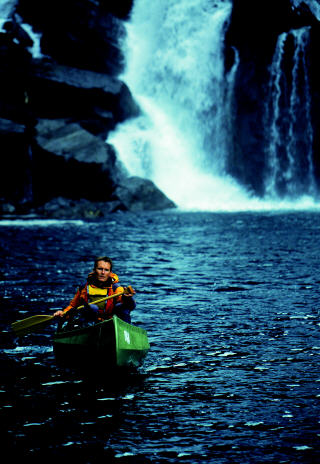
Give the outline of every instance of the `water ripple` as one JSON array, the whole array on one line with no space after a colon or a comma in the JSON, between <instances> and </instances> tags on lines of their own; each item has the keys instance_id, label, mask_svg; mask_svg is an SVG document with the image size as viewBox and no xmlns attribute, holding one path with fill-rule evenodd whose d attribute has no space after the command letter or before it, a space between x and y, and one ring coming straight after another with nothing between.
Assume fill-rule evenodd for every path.
<instances>
[{"instance_id":1,"label":"water ripple","mask_svg":"<svg viewBox=\"0 0 320 464\"><path fill-rule=\"evenodd\" d=\"M141 215L119 214L111 221L56 225L35 224L24 227L0 223L0 236L3 253L1 265L1 303L0 390L2 422L8 450L13 457L32 456L39 461L54 452L56 459L76 459L80 463L92 463L92 457L109 462L150 462L227 463L288 462L295 464L317 462L319 458L319 400L320 394L319 359L320 349L319 324L318 234L320 229L320 216L312 213L282 214L204 214L171 212ZM53 326L43 332L20 339L13 338L8 324L30 314L45 314L66 304L90 268L93 248L99 254L111 254L123 282L136 287L137 308L133 314L134 321L148 330L151 348L141 372L122 378L105 375L87 379L72 371L60 369L55 365L51 342Z\"/></svg>"}]
</instances>

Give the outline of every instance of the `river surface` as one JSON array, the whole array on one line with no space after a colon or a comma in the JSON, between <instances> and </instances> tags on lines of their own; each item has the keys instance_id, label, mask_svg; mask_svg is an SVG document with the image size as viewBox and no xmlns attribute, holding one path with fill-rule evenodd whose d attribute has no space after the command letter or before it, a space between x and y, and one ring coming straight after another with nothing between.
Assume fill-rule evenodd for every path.
<instances>
[{"instance_id":1,"label":"river surface","mask_svg":"<svg viewBox=\"0 0 320 464\"><path fill-rule=\"evenodd\" d=\"M319 441L320 435L319 412L320 386L319 248L320 214L316 212L214 213L188 213L175 211L168 213L132 214L115 214L103 222L61 221L0 221L1 263L1 335L0 358L1 438L10 454L10 461L20 458L31 463L67 462L88 463L253 463L316 463L320 459ZM131 284L136 290L137 309L132 313L133 322L147 330L151 347L143 366L138 372L122 376L104 374L88 376L56 365L51 343L54 326L17 340L10 330L11 322L36 314L52 314L53 310L64 308L92 267L92 260L95 255L110 255L123 284Z\"/></svg>"}]
</instances>

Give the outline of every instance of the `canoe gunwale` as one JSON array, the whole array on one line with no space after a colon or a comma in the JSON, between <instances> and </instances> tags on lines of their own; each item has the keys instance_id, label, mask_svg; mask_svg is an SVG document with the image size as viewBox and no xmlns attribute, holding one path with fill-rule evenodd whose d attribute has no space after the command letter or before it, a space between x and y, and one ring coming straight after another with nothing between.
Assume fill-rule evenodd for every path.
<instances>
[{"instance_id":1,"label":"canoe gunwale","mask_svg":"<svg viewBox=\"0 0 320 464\"><path fill-rule=\"evenodd\" d=\"M102 321L90 326L76 328L71 330L65 330L57 331L54 335L53 339L56 341L62 338L65 338L73 336L80 335L88 333L92 331L96 331L96 328L99 328L100 326L104 326L108 323L112 323L114 319L107 319L109 320Z\"/></svg>"}]
</instances>

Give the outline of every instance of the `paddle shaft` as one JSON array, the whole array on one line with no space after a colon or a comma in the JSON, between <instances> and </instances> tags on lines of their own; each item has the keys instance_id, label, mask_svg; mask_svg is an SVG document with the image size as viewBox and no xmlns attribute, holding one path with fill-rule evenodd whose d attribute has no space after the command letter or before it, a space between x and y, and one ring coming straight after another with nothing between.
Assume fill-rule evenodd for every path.
<instances>
[{"instance_id":1,"label":"paddle shaft","mask_svg":"<svg viewBox=\"0 0 320 464\"><path fill-rule=\"evenodd\" d=\"M24 335L31 332L35 330L37 326L39 327L47 324L53 321L56 317L52 315L35 315L22 320L16 322L11 325L12 328L17 335ZM125 294L133 294L134 292L131 286L129 286L123 291L97 300L93 303L95 304L114 298L118 297ZM83 309L86 305L82 305L74 309Z\"/></svg>"},{"instance_id":2,"label":"paddle shaft","mask_svg":"<svg viewBox=\"0 0 320 464\"><path fill-rule=\"evenodd\" d=\"M118 293L115 293L109 296L101 298L101 299L96 300L90 303L94 304L97 304L104 301L120 296L126 294L127 294L131 293L126 290L123 291ZM79 310L85 308L86 305L82 305L80 306L73 309L75 309ZM66 310L65 315L67 312Z\"/></svg>"}]
</instances>

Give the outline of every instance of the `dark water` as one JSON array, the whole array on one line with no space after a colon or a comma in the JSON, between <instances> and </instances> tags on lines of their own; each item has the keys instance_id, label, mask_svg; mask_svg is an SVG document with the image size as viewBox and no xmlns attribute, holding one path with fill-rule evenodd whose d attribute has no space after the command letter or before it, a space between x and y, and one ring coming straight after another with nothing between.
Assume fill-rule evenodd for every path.
<instances>
[{"instance_id":1,"label":"dark water","mask_svg":"<svg viewBox=\"0 0 320 464\"><path fill-rule=\"evenodd\" d=\"M316 463L319 459L319 404L320 392L319 351L319 247L320 213L270 213L212 214L175 212L170 214L114 215L106 222L51 223L18 225L0 223L2 265L1 292L1 396L1 437L9 450L11 459L23 457L24 462L53 462L110 463ZM52 327L18 340L8 330L9 323L33 314L50 314L53 309L64 307L91 267L92 256L106 254L114 257L116 270L124 284L132 284L137 290L137 307L132 319L148 331L151 349L141 371L124 377L107 374L88 377L56 366L51 346Z\"/></svg>"}]
</instances>

